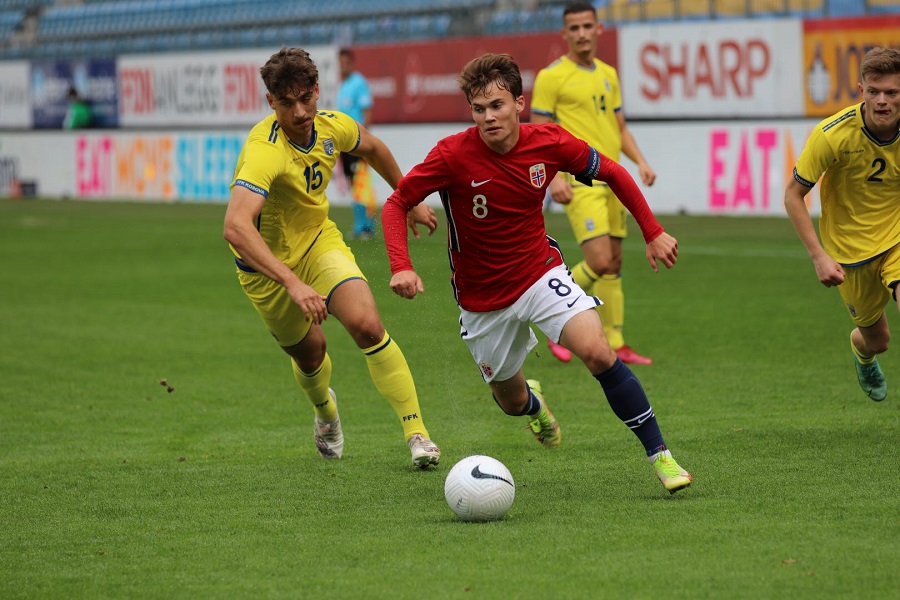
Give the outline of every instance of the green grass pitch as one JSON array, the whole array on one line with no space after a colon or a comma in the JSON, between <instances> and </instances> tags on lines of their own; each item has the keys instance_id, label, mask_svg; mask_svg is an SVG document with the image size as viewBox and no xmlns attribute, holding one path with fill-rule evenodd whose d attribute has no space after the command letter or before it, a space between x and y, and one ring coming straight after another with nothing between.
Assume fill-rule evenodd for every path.
<instances>
[{"instance_id":1,"label":"green grass pitch","mask_svg":"<svg viewBox=\"0 0 900 600\"><path fill-rule=\"evenodd\" d=\"M900 585L900 473L896 456L900 395L893 386L885 403L870 402L857 387L848 344L850 325L836 291L822 288L787 219L662 216L661 221L680 242L679 264L656 275L647 265L637 231L625 244L626 338L656 364L633 367L649 394L668 444L696 481L691 488L670 498L653 475L634 436L615 418L596 383L579 363L558 364L541 343L526 362L526 375L540 380L565 436L556 452L537 445L522 420L506 417L496 406L458 335L457 314L448 283L444 221L434 237L410 245L427 293L411 302L390 294L387 260L381 240L350 242L376 296L383 320L411 364L427 426L444 453L439 470L413 471L399 424L369 379L363 358L334 318L325 323L347 445L343 461L319 460L312 443L312 412L293 382L286 356L277 349L240 290L221 230L224 205L114 203L0 200L0 315L0 598L19 598L497 598L892 598ZM506 520L485 525L458 522L443 500L443 477L458 459L486 453L506 463L517 481L516 500ZM579 254L562 215L550 214L547 225L574 265ZM895 348L880 359L890 385L900 386L900 352ZM349 209L335 209L332 216L346 232Z\"/></svg>"}]
</instances>

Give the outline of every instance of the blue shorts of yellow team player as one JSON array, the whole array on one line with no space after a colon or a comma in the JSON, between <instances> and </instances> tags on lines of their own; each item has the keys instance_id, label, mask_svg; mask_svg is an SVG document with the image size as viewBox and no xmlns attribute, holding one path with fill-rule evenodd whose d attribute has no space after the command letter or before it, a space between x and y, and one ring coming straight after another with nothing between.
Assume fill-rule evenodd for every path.
<instances>
[{"instance_id":1,"label":"blue shorts of yellow team player","mask_svg":"<svg viewBox=\"0 0 900 600\"><path fill-rule=\"evenodd\" d=\"M612 237L623 238L627 237L627 210L608 186L595 181L593 186L589 187L575 181L573 177L566 175L572 187L574 196L571 202L564 207L577 242L581 244L590 239L608 234Z\"/></svg>"},{"instance_id":2,"label":"blue shorts of yellow team player","mask_svg":"<svg viewBox=\"0 0 900 600\"><path fill-rule=\"evenodd\" d=\"M284 287L258 272L249 272L238 265L238 277L243 290L263 320L270 333L282 347L292 346L300 342L307 334L311 326L300 307L294 303ZM330 301L332 292L341 284L352 279L366 279L357 265L353 255L336 226L330 221L326 221L322 231L293 271L302 281L327 298L326 304Z\"/></svg>"},{"instance_id":3,"label":"blue shorts of yellow team player","mask_svg":"<svg viewBox=\"0 0 900 600\"><path fill-rule=\"evenodd\" d=\"M855 266L842 265L845 275L844 282L837 287L855 325L865 327L871 326L879 320L886 306L892 297L896 300L896 286L900 279L900 245L897 245L866 263Z\"/></svg>"}]
</instances>

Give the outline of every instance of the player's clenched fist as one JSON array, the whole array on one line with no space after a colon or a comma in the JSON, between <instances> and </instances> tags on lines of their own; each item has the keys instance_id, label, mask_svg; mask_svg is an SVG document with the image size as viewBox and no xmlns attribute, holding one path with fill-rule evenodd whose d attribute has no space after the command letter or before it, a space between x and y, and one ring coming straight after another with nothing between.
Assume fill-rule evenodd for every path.
<instances>
[{"instance_id":1,"label":"player's clenched fist","mask_svg":"<svg viewBox=\"0 0 900 600\"><path fill-rule=\"evenodd\" d=\"M424 293L424 287L421 279L413 270L405 270L394 274L391 279L390 284L391 290L398 295L405 298L411 299L415 297L417 293Z\"/></svg>"}]
</instances>

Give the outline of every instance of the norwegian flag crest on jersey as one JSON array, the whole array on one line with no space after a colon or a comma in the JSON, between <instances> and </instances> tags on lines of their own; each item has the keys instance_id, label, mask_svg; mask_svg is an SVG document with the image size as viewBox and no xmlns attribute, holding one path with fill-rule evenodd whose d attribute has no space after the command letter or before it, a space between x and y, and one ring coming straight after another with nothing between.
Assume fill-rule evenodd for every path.
<instances>
[{"instance_id":1,"label":"norwegian flag crest on jersey","mask_svg":"<svg viewBox=\"0 0 900 600\"><path fill-rule=\"evenodd\" d=\"M530 181L533 186L537 188L542 188L546 180L546 169L544 163L539 163L529 168L529 175Z\"/></svg>"}]
</instances>

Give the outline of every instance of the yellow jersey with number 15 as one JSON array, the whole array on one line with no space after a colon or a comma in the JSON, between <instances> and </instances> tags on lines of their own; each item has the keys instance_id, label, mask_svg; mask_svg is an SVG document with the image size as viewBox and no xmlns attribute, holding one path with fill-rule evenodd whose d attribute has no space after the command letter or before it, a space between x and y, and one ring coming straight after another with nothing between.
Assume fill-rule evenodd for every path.
<instances>
[{"instance_id":1,"label":"yellow jersey with number 15","mask_svg":"<svg viewBox=\"0 0 900 600\"><path fill-rule=\"evenodd\" d=\"M314 119L313 133L309 145L305 147L290 140L277 123L274 113L253 127L238 158L232 186L242 186L264 196L265 200L257 224L257 229L275 256L292 269L296 266L325 226L335 226L328 218L328 201L325 193L340 153L354 150L360 142L360 132L356 121L342 112L319 110ZM233 246L231 251L239 257Z\"/></svg>"},{"instance_id":2,"label":"yellow jersey with number 15","mask_svg":"<svg viewBox=\"0 0 900 600\"><path fill-rule=\"evenodd\" d=\"M820 122L810 135L794 169L794 178L806 187L812 188L821 176L821 212L819 226L823 247L834 260L843 265L855 265L867 262L900 243L900 133L889 141L881 141L866 129L862 115L863 103L845 109Z\"/></svg>"},{"instance_id":3,"label":"yellow jersey with number 15","mask_svg":"<svg viewBox=\"0 0 900 600\"><path fill-rule=\"evenodd\" d=\"M537 73L534 85L530 112L550 117L570 133L583 140L606 156L618 162L621 150L621 134L616 113L623 107L617 71L612 67L595 58L591 68L580 66L565 55Z\"/></svg>"}]
</instances>

